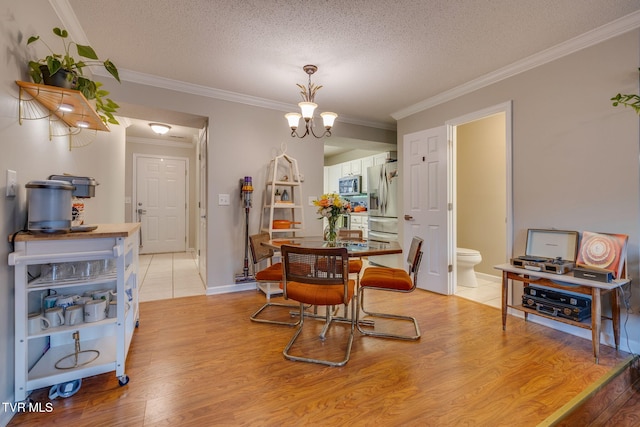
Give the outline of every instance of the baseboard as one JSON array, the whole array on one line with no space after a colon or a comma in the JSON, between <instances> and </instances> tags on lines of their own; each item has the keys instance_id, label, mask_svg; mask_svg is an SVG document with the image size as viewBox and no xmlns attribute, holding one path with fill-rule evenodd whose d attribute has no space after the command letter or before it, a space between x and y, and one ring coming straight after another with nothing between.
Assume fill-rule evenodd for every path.
<instances>
[{"instance_id":1,"label":"baseboard","mask_svg":"<svg viewBox=\"0 0 640 427\"><path fill-rule=\"evenodd\" d=\"M206 287L206 295L215 295L228 293L245 291L250 290L256 290L256 282L248 282L244 283L234 284L221 286L211 287Z\"/></svg>"},{"instance_id":2,"label":"baseboard","mask_svg":"<svg viewBox=\"0 0 640 427\"><path fill-rule=\"evenodd\" d=\"M484 273L476 272L476 278L484 280L499 283L501 283L502 279L501 276L496 276Z\"/></svg>"}]
</instances>

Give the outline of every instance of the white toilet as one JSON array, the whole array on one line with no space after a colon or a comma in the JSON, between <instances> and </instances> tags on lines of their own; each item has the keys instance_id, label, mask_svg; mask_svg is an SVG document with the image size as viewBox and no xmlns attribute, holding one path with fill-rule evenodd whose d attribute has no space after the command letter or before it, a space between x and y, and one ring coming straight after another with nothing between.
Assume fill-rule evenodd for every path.
<instances>
[{"instance_id":1,"label":"white toilet","mask_svg":"<svg viewBox=\"0 0 640 427\"><path fill-rule=\"evenodd\" d=\"M480 252L476 250L458 247L456 248L457 266L457 285L474 288L478 286L474 268L474 266L481 262L482 258Z\"/></svg>"}]
</instances>

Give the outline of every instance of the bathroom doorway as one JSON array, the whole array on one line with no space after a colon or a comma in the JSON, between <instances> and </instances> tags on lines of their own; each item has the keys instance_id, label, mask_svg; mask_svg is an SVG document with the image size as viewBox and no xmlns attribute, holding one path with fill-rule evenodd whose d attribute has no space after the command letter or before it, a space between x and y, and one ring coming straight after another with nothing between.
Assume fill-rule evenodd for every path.
<instances>
[{"instance_id":1,"label":"bathroom doorway","mask_svg":"<svg viewBox=\"0 0 640 427\"><path fill-rule=\"evenodd\" d=\"M453 206L452 225L453 229L451 245L456 248L465 248L455 252L470 252L463 249L471 249L478 252L462 257L456 255L454 263L454 294L500 308L500 276L492 266L507 262L511 253L512 238L511 181L511 103L506 103L447 122L451 142L451 183ZM463 271L466 267L475 270L475 282L469 280ZM472 260L471 268L466 260Z\"/></svg>"}]
</instances>

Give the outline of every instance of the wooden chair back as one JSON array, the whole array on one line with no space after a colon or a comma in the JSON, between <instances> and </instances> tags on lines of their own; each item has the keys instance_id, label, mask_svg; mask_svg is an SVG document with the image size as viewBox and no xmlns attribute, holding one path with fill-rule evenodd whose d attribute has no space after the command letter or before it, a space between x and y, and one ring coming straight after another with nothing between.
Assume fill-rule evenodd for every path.
<instances>
[{"instance_id":1,"label":"wooden chair back","mask_svg":"<svg viewBox=\"0 0 640 427\"><path fill-rule=\"evenodd\" d=\"M268 232L262 232L260 233L249 236L250 250L252 256L252 260L255 265L262 261L267 259L271 259L274 255L274 250L261 244L271 239Z\"/></svg>"}]
</instances>

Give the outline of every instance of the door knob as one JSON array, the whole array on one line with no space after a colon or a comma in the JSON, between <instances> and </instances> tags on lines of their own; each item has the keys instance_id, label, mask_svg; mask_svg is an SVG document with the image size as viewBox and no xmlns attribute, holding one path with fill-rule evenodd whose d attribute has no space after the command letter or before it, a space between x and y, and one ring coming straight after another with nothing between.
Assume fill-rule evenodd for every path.
<instances>
[{"instance_id":1,"label":"door knob","mask_svg":"<svg viewBox=\"0 0 640 427\"><path fill-rule=\"evenodd\" d=\"M405 213L404 218L407 221L413 220L413 217L410 215L406 215Z\"/></svg>"},{"instance_id":2,"label":"door knob","mask_svg":"<svg viewBox=\"0 0 640 427\"><path fill-rule=\"evenodd\" d=\"M146 214L147 210L146 212L146 209L139 208L138 211L137 209L138 214L142 215Z\"/></svg>"}]
</instances>

